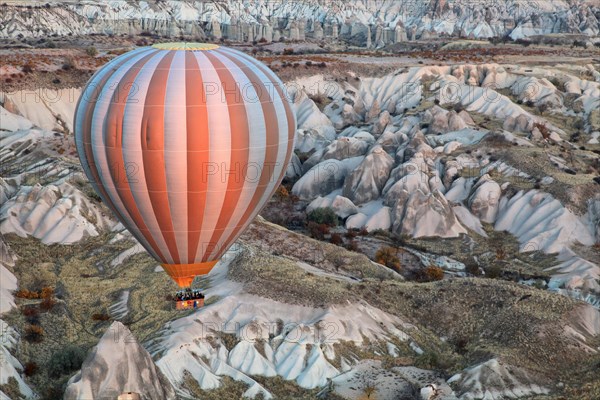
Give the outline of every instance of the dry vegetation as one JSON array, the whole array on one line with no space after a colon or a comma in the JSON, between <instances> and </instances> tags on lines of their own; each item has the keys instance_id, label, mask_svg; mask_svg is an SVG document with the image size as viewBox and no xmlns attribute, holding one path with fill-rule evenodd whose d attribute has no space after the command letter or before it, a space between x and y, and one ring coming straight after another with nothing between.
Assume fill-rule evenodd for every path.
<instances>
[{"instance_id":1,"label":"dry vegetation","mask_svg":"<svg viewBox=\"0 0 600 400\"><path fill-rule=\"evenodd\" d=\"M109 262L122 251L132 246L132 242L122 241L112 245L107 244L107 236L101 236L88 239L77 245L45 245L36 239L5 235L4 240L14 249L18 249L19 259L14 269L20 284L17 300L21 312L12 312L2 317L25 336L15 355L22 362L36 361L37 371L28 380L38 390L43 399L55 399L63 395L64 385L72 372L53 377L52 355L63 350L67 344L75 344L86 353L94 345L110 324L112 318L105 312L115 300L115 294L125 289L131 290L128 306L130 310L125 321L140 342L148 339L169 320L181 317L181 313L174 310L171 303L163 295L175 291L175 284L162 273L154 273L156 262L144 254L139 254L124 261L122 265L114 268L108 267ZM43 272L37 275L31 273L33 268ZM149 292L146 287L153 287Z\"/></svg>"}]
</instances>

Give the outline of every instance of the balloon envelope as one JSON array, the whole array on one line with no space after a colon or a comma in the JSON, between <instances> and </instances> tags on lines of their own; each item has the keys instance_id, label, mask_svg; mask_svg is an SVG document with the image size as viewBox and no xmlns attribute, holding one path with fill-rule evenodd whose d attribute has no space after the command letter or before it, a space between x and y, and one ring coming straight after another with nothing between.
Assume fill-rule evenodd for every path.
<instances>
[{"instance_id":1,"label":"balloon envelope","mask_svg":"<svg viewBox=\"0 0 600 400\"><path fill-rule=\"evenodd\" d=\"M92 77L83 91L75 113L75 137L78 154L86 174L100 197L152 256L161 262L166 272L181 286L189 286L196 275L206 274L249 224L270 198L282 180L293 150L296 120L283 84L268 67L246 54L217 45L194 43L169 43L136 49L111 60Z\"/></svg>"}]
</instances>

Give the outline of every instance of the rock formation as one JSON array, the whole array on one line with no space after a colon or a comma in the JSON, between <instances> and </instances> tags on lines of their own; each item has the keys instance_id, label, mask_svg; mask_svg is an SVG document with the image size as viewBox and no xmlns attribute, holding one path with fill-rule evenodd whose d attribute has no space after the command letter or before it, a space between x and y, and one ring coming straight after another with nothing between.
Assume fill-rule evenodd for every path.
<instances>
[{"instance_id":1,"label":"rock formation","mask_svg":"<svg viewBox=\"0 0 600 400\"><path fill-rule=\"evenodd\" d=\"M144 400L170 400L176 398L175 391L169 382L154 363L150 355L135 339L127 327L115 320L85 360L80 371L69 380L64 398L66 400L73 400L85 398L116 398L119 394L127 392L135 392L140 394Z\"/></svg>"}]
</instances>

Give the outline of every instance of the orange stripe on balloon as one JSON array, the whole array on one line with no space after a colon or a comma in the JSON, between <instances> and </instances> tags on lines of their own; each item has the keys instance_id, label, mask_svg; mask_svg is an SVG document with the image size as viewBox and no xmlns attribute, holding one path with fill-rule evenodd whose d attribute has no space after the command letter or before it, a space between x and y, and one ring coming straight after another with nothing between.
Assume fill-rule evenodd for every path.
<instances>
[{"instance_id":1,"label":"orange stripe on balloon","mask_svg":"<svg viewBox=\"0 0 600 400\"><path fill-rule=\"evenodd\" d=\"M144 173L149 196L155 216L170 254L176 264L180 263L180 257L177 247L170 210L167 188L164 149L164 126L165 98L170 65L176 52L169 51L158 64L150 80L144 106L141 124L141 141Z\"/></svg>"},{"instance_id":2,"label":"orange stripe on balloon","mask_svg":"<svg viewBox=\"0 0 600 400\"><path fill-rule=\"evenodd\" d=\"M103 187L93 154L91 137L92 133L92 124L94 111L101 93L104 87L108 81L120 67L138 54L136 53L124 58L121 64L112 67L111 71L101 78L96 85L93 96L91 100L83 98L86 94L87 87L83 91L79 102L85 102L84 106L85 110L83 115L82 132L82 141L85 157L87 162L87 166L91 173L93 182L100 192L101 197L105 203L114 214L118 216L120 215L107 192Z\"/></svg>"},{"instance_id":3,"label":"orange stripe on balloon","mask_svg":"<svg viewBox=\"0 0 600 400\"><path fill-rule=\"evenodd\" d=\"M146 225L133 197L129 184L122 151L122 141L123 123L125 107L135 82L135 79L142 68L150 58L157 53L153 52L145 56L126 72L122 79L118 83L117 88L113 94L104 122L105 148L110 174L118 195L136 225L144 237L155 252L163 261L167 261Z\"/></svg>"},{"instance_id":4,"label":"orange stripe on balloon","mask_svg":"<svg viewBox=\"0 0 600 400\"><path fill-rule=\"evenodd\" d=\"M208 116L204 93L203 81L196 57L191 51L186 51L185 57L186 99L187 150L188 218L188 263L194 263L199 242L207 196L209 152L209 139Z\"/></svg>"},{"instance_id":5,"label":"orange stripe on balloon","mask_svg":"<svg viewBox=\"0 0 600 400\"><path fill-rule=\"evenodd\" d=\"M239 53L248 63L253 65L259 69L265 76L270 78L270 82L274 84L275 89L280 97L284 106L288 127L288 144L287 148L288 150L286 159L289 163L292 154L291 151L296 130L296 120L287 95L278 84L280 81L271 70L266 67L263 63L245 54L238 51L229 49L234 53ZM285 170L281 175L285 174Z\"/></svg>"},{"instance_id":6,"label":"orange stripe on balloon","mask_svg":"<svg viewBox=\"0 0 600 400\"><path fill-rule=\"evenodd\" d=\"M288 127L288 138L285 161L284 162L284 167L288 165L293 152L292 148L296 130L296 123L293 111L287 97L283 90L279 85L275 84L275 88L282 101L286 115ZM278 79L273 76L273 72L269 70L257 60L251 59L250 62L262 71L265 76L270 76L273 83L277 83ZM281 182L286 172L286 168L283 168L276 182ZM271 191L270 196L274 194L278 187L276 184ZM265 207L267 203L265 203L259 211L258 209L257 215Z\"/></svg>"},{"instance_id":7,"label":"orange stripe on balloon","mask_svg":"<svg viewBox=\"0 0 600 400\"><path fill-rule=\"evenodd\" d=\"M231 54L217 50L218 53L226 57L242 69L254 87L259 97L258 100L261 104L266 130L266 136L265 155L258 184L249 204L238 224L233 230L225 241L219 254L222 254L239 235L249 218L252 216L272 178L278 154L277 155L278 141L279 141L277 116L273 101L270 97L267 87L260 79L247 65Z\"/></svg>"},{"instance_id":8,"label":"orange stripe on balloon","mask_svg":"<svg viewBox=\"0 0 600 400\"><path fill-rule=\"evenodd\" d=\"M225 172L228 176L227 190L216 226L208 245L216 246L219 240L236 209L245 181L245 175L247 171L249 159L249 129L248 118L243 97L240 89L232 74L218 58L208 52L205 54L217 71L220 81L220 89L225 95L229 114L231 141L229 171L222 171L221 177ZM212 251L207 251L203 257L203 261L208 261ZM216 250L220 252L221 248Z\"/></svg>"}]
</instances>

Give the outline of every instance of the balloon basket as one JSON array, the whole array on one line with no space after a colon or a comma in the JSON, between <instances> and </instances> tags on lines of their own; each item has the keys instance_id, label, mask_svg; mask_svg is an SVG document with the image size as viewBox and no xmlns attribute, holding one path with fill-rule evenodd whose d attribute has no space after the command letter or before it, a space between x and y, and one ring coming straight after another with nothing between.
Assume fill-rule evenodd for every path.
<instances>
[{"instance_id":1,"label":"balloon basket","mask_svg":"<svg viewBox=\"0 0 600 400\"><path fill-rule=\"evenodd\" d=\"M175 307L176 310L187 310L200 308L204 306L204 302L205 296L197 289L187 288L177 292L174 297Z\"/></svg>"},{"instance_id":2,"label":"balloon basket","mask_svg":"<svg viewBox=\"0 0 600 400\"><path fill-rule=\"evenodd\" d=\"M181 311L195 309L200 308L204 306L204 299L198 299L194 300L186 300L176 301L176 310L180 310Z\"/></svg>"}]
</instances>

